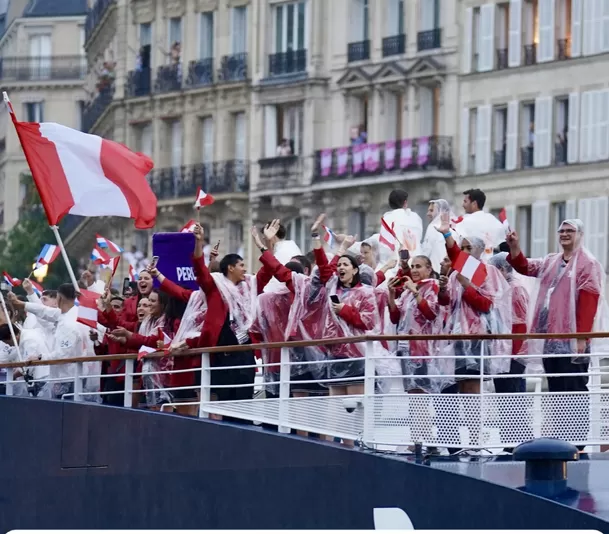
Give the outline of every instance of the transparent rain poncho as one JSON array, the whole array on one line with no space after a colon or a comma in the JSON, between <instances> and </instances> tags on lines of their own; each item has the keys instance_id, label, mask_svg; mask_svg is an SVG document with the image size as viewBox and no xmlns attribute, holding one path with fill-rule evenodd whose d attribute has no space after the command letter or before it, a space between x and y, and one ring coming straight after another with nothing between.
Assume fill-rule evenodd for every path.
<instances>
[{"instance_id":1,"label":"transparent rain poncho","mask_svg":"<svg viewBox=\"0 0 609 534\"><path fill-rule=\"evenodd\" d=\"M567 225L575 229L575 246L573 254L568 262L563 261L563 253L552 253L541 259L528 259L525 275L539 279L539 286L536 294L531 300L530 333L566 333L582 331L607 331L608 323L607 305L604 295L604 274L602 266L584 245L584 232L582 220L577 219L565 220L560 226ZM528 340L522 348L523 354L574 354L572 360L575 364L587 357L577 355L577 340L551 339L549 340ZM590 351L594 353L606 351L606 339L591 339ZM512 265L518 270L516 258L510 258Z\"/></svg>"},{"instance_id":2,"label":"transparent rain poncho","mask_svg":"<svg viewBox=\"0 0 609 534\"><path fill-rule=\"evenodd\" d=\"M478 334L512 334L512 307L510 286L496 267L486 265L487 276L480 288L470 286L469 293L475 297L474 291L491 302L490 310L486 313L475 310L464 298L465 289L457 279L457 272L453 271L450 276L447 289L450 300L450 307L445 329L448 334L461 334L474 336ZM495 356L494 358L485 358L484 374L496 374L509 372L511 351L511 340L484 340L446 341L441 343L443 354L459 356L455 363L455 371L480 371L480 356ZM475 242L475 237L467 239Z\"/></svg>"},{"instance_id":3,"label":"transparent rain poncho","mask_svg":"<svg viewBox=\"0 0 609 534\"><path fill-rule=\"evenodd\" d=\"M174 344L188 339L198 338L201 334L201 332L207 311L207 302L205 294L202 290L192 291L190 296L178 329L173 340Z\"/></svg>"},{"instance_id":4,"label":"transparent rain poncho","mask_svg":"<svg viewBox=\"0 0 609 534\"><path fill-rule=\"evenodd\" d=\"M399 340L397 348L397 355L401 357L400 361L402 369L404 375L416 375L409 378L404 378L404 391L422 390L428 393L438 393L455 381L453 377L455 366L453 359L443 358L430 358L438 353L438 342L430 340ZM434 278L421 281L418 285L419 294L427 304L429 311L436 316L433 320L425 316L412 292L405 290L396 302L400 315L397 331L397 335L438 335L442 333L443 327L438 300L439 284ZM444 375L444 378L426 378L426 375Z\"/></svg>"},{"instance_id":5,"label":"transparent rain poncho","mask_svg":"<svg viewBox=\"0 0 609 534\"><path fill-rule=\"evenodd\" d=\"M239 341L245 341L248 337L248 333L256 317L257 301L257 283L256 276L250 275L245 275L245 280L236 285L221 273L210 273L229 311L229 319Z\"/></svg>"},{"instance_id":6,"label":"transparent rain poncho","mask_svg":"<svg viewBox=\"0 0 609 534\"><path fill-rule=\"evenodd\" d=\"M144 360L142 367L142 373L148 373L142 375L142 389L147 390L152 390L145 393L146 407L155 407L171 401L171 393L165 390L169 380L169 373L157 374L164 371L171 371L173 368L173 358L164 356L160 358L148 359ZM162 315L156 319L149 315L143 320L139 328L138 333L142 336L147 337L156 336L158 333L158 329L163 327L165 323L165 316ZM157 350L157 346L149 347Z\"/></svg>"},{"instance_id":7,"label":"transparent rain poncho","mask_svg":"<svg viewBox=\"0 0 609 534\"><path fill-rule=\"evenodd\" d=\"M493 250L506 240L506 227L492 214L483 211L479 211L471 214L465 214L460 222L454 224L454 232L461 238L467 237L474 238L479 238L483 240L485 245L485 249L481 259L486 262L493 255Z\"/></svg>"},{"instance_id":8,"label":"transparent rain poncho","mask_svg":"<svg viewBox=\"0 0 609 534\"><path fill-rule=\"evenodd\" d=\"M409 209L397 209L385 213L383 217L386 223L392 228L400 242L409 249L411 257L421 254L421 244L423 236L423 230L421 216ZM395 252L390 250L386 245L380 243L379 248L380 262L384 264L396 256Z\"/></svg>"},{"instance_id":9,"label":"transparent rain poncho","mask_svg":"<svg viewBox=\"0 0 609 534\"><path fill-rule=\"evenodd\" d=\"M440 273L440 262L446 257L446 248L445 239L441 233L436 229L440 224L442 216L448 216L449 220L453 220L455 216L451 209L450 204L443 199L429 201L435 205L435 216L426 229L425 236L421 247L423 255L427 256L430 260L434 271Z\"/></svg>"}]
</instances>

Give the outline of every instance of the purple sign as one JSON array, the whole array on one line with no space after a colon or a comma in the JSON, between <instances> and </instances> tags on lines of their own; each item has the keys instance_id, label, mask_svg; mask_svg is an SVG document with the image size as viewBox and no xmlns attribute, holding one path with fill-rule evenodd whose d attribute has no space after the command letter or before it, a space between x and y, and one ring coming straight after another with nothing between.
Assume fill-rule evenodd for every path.
<instances>
[{"instance_id":1,"label":"purple sign","mask_svg":"<svg viewBox=\"0 0 609 534\"><path fill-rule=\"evenodd\" d=\"M153 236L153 255L159 257L157 268L166 278L183 287L195 290L200 289L195 279L194 271L192 265L192 254L194 249L195 239L194 234L185 232L186 233L155 233ZM155 282L155 287L159 284Z\"/></svg>"}]
</instances>

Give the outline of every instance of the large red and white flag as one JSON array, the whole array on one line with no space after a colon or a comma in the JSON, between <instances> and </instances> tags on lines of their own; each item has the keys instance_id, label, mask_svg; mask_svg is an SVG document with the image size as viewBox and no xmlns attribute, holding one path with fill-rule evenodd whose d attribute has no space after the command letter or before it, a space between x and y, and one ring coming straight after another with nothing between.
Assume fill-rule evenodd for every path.
<instances>
[{"instance_id":1,"label":"large red and white flag","mask_svg":"<svg viewBox=\"0 0 609 534\"><path fill-rule=\"evenodd\" d=\"M78 314L77 321L91 328L96 329L98 320L98 313L97 300L101 295L92 291L81 289L78 299Z\"/></svg>"},{"instance_id":2,"label":"large red and white flag","mask_svg":"<svg viewBox=\"0 0 609 534\"><path fill-rule=\"evenodd\" d=\"M133 152L122 144L78 131L56 123L18 122L8 96L3 94L6 102L50 225L57 225L65 215L70 214L92 217L101 216L116 216L134 219L136 228L146 229L154 227L157 209L157 200L145 177L154 166L151 159L145 155Z\"/></svg>"},{"instance_id":3,"label":"large red and white flag","mask_svg":"<svg viewBox=\"0 0 609 534\"><path fill-rule=\"evenodd\" d=\"M487 276L487 270L484 264L472 256L462 251L461 251L457 259L452 266L454 270L455 270L471 281L472 284L479 287L483 284Z\"/></svg>"},{"instance_id":4,"label":"large red and white flag","mask_svg":"<svg viewBox=\"0 0 609 534\"><path fill-rule=\"evenodd\" d=\"M387 222L381 217L381 228L379 238L379 242L387 246L390 250L394 251L396 247L397 237L393 228L389 226Z\"/></svg>"}]
</instances>

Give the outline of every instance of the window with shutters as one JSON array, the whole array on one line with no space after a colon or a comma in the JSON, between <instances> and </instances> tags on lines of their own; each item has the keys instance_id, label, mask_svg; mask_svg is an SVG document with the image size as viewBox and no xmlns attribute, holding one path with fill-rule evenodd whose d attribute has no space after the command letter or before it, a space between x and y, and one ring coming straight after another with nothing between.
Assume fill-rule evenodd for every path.
<instances>
[{"instance_id":1,"label":"window with shutters","mask_svg":"<svg viewBox=\"0 0 609 534\"><path fill-rule=\"evenodd\" d=\"M48 79L51 75L52 38L50 33L39 33L29 36L29 47L30 79L35 80Z\"/></svg>"},{"instance_id":2,"label":"window with shutters","mask_svg":"<svg viewBox=\"0 0 609 534\"><path fill-rule=\"evenodd\" d=\"M572 4L571 0L556 0L555 12L556 22L556 33L558 60L563 60L571 57L571 22Z\"/></svg>"},{"instance_id":3,"label":"window with shutters","mask_svg":"<svg viewBox=\"0 0 609 534\"><path fill-rule=\"evenodd\" d=\"M206 59L213 58L214 54L214 13L210 11L208 12L203 12L200 14L199 45L199 59Z\"/></svg>"},{"instance_id":4,"label":"window with shutters","mask_svg":"<svg viewBox=\"0 0 609 534\"><path fill-rule=\"evenodd\" d=\"M277 121L276 126L279 143L277 151L279 156L279 145L285 146L286 142L289 147L289 155L302 155L303 125L303 103L291 103L277 106Z\"/></svg>"},{"instance_id":5,"label":"window with shutters","mask_svg":"<svg viewBox=\"0 0 609 534\"><path fill-rule=\"evenodd\" d=\"M538 8L538 4L537 0L526 0L524 3L523 23L524 35L524 65L534 65L537 61L537 49L539 41L539 31Z\"/></svg>"},{"instance_id":6,"label":"window with shutters","mask_svg":"<svg viewBox=\"0 0 609 534\"><path fill-rule=\"evenodd\" d=\"M494 170L506 170L506 155L507 133L507 105L502 105L500 106L496 106L493 110L493 153L494 157L493 166Z\"/></svg>"},{"instance_id":7,"label":"window with shutters","mask_svg":"<svg viewBox=\"0 0 609 534\"><path fill-rule=\"evenodd\" d=\"M550 225L551 230L554 237L553 242L553 249L549 252L556 252L560 251L558 234L556 231L561 223L567 218L567 213L566 202L558 202L551 205L552 207Z\"/></svg>"},{"instance_id":8,"label":"window with shutters","mask_svg":"<svg viewBox=\"0 0 609 534\"><path fill-rule=\"evenodd\" d=\"M231 12L232 40L232 55L247 53L247 6L237 6L232 8Z\"/></svg>"},{"instance_id":9,"label":"window with shutters","mask_svg":"<svg viewBox=\"0 0 609 534\"><path fill-rule=\"evenodd\" d=\"M275 26L274 49L274 53L282 53L306 49L305 38L306 40L306 30L305 1L300 1L277 5L274 10L274 22Z\"/></svg>"},{"instance_id":10,"label":"window with shutters","mask_svg":"<svg viewBox=\"0 0 609 534\"><path fill-rule=\"evenodd\" d=\"M568 95L555 97L555 111L554 128L553 132L554 136L554 164L559 165L563 165L567 163L568 145L567 147L568 139L569 103L569 99Z\"/></svg>"},{"instance_id":11,"label":"window with shutters","mask_svg":"<svg viewBox=\"0 0 609 534\"><path fill-rule=\"evenodd\" d=\"M173 64L179 63L181 58L182 34L182 17L173 17L168 20L168 46L169 52L167 55L167 62Z\"/></svg>"},{"instance_id":12,"label":"window with shutters","mask_svg":"<svg viewBox=\"0 0 609 534\"><path fill-rule=\"evenodd\" d=\"M357 137L362 137L362 141L367 140L368 110L368 95L348 95L346 98L348 111L350 135L351 143L359 138Z\"/></svg>"},{"instance_id":13,"label":"window with shutters","mask_svg":"<svg viewBox=\"0 0 609 534\"><path fill-rule=\"evenodd\" d=\"M508 67L508 50L509 30L510 22L509 18L510 8L509 2L505 2L496 5L495 35L496 61L497 69L504 69Z\"/></svg>"},{"instance_id":14,"label":"window with shutters","mask_svg":"<svg viewBox=\"0 0 609 534\"><path fill-rule=\"evenodd\" d=\"M474 72L478 71L479 64L480 44L480 36L481 34L480 29L481 19L480 6L473 8L472 31L472 47L471 45L472 53L472 60L471 67Z\"/></svg>"},{"instance_id":15,"label":"window with shutters","mask_svg":"<svg viewBox=\"0 0 609 534\"><path fill-rule=\"evenodd\" d=\"M531 206L522 206L518 208L516 225L521 249L524 255L528 257L530 254L531 232Z\"/></svg>"},{"instance_id":16,"label":"window with shutters","mask_svg":"<svg viewBox=\"0 0 609 534\"><path fill-rule=\"evenodd\" d=\"M535 102L526 102L522 104L520 125L521 125L520 135L521 139L521 163L523 168L529 168L533 166L534 159L535 133Z\"/></svg>"}]
</instances>

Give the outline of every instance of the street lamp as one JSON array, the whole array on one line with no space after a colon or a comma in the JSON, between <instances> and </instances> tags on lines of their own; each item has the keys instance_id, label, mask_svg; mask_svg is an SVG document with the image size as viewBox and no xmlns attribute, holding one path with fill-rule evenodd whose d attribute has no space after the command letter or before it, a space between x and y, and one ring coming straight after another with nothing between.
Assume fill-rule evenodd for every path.
<instances>
[{"instance_id":1,"label":"street lamp","mask_svg":"<svg viewBox=\"0 0 609 534\"><path fill-rule=\"evenodd\" d=\"M32 266L33 271L33 275L39 283L43 282L48 273L48 266L47 264L43 265L38 268L36 268L37 264L35 262Z\"/></svg>"}]
</instances>

